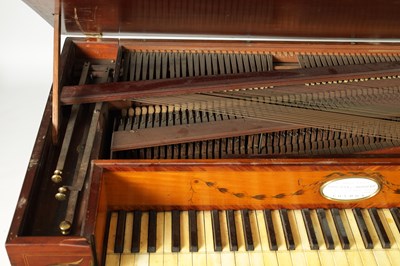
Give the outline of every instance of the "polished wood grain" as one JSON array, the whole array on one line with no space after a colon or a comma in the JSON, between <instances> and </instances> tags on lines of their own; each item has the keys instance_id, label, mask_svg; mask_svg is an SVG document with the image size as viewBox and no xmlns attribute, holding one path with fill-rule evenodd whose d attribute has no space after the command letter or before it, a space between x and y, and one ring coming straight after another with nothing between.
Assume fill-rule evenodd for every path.
<instances>
[{"instance_id":1,"label":"polished wood grain","mask_svg":"<svg viewBox=\"0 0 400 266\"><path fill-rule=\"evenodd\" d=\"M171 126L158 128L147 128L128 131L117 131L113 133L111 148L112 151L118 151L158 146L208 140L213 139L241 136L247 135L272 132L302 128L302 125L282 123L271 121L263 121L252 119L236 119L232 120L226 120L193 124Z\"/></svg>"},{"instance_id":2,"label":"polished wood grain","mask_svg":"<svg viewBox=\"0 0 400 266\"><path fill-rule=\"evenodd\" d=\"M106 223L106 210L191 210L196 209L200 210L255 209L278 209L285 208L289 209L310 208L360 208L397 206L400 199L400 184L397 180L397 174L400 169L400 158L384 156L380 158L359 157L271 159L201 160L137 160L133 161L121 160L102 160L94 161L91 179L92 183L87 216L85 226L85 235L95 232L98 260L103 261L99 251L104 248L104 235ZM375 179L381 183L383 189L375 196L366 200L350 202L333 202L322 197L319 193L319 188L325 182L342 176L367 176Z\"/></svg>"},{"instance_id":3,"label":"polished wood grain","mask_svg":"<svg viewBox=\"0 0 400 266\"><path fill-rule=\"evenodd\" d=\"M400 184L397 180L397 174L400 168L400 161L395 158L348 158L326 159L316 158L310 159L218 160L170 160L158 161L154 160L132 161L96 161L97 166L105 167L103 175L108 207L112 209L146 209L169 210L175 208L187 210L191 208L200 209L273 209L286 208L290 209L307 208L351 208L356 207L365 208L372 207L385 208L397 205L400 198ZM321 196L319 191L322 184L335 178L340 178L347 176L363 176L370 177L378 181L382 187L381 191L374 197L360 201L346 202L331 201Z\"/></svg>"},{"instance_id":4,"label":"polished wood grain","mask_svg":"<svg viewBox=\"0 0 400 266\"><path fill-rule=\"evenodd\" d=\"M91 39L71 38L76 48L76 57L84 59L101 59L116 60L118 52L119 46L119 41L116 39L105 39L101 40L95 39Z\"/></svg>"},{"instance_id":5,"label":"polished wood grain","mask_svg":"<svg viewBox=\"0 0 400 266\"><path fill-rule=\"evenodd\" d=\"M381 63L361 65L353 65L329 67L263 72L256 72L210 76L203 76L183 78L177 78L154 80L132 81L91 85L86 85L64 86L61 96L61 102L64 104L70 104L87 103L103 101L117 101L155 96L171 96L192 93L211 92L240 89L245 88L253 88L269 86L303 85L306 83L321 82L389 76L396 76L400 74L400 63L394 62L388 63Z\"/></svg>"},{"instance_id":6,"label":"polished wood grain","mask_svg":"<svg viewBox=\"0 0 400 266\"><path fill-rule=\"evenodd\" d=\"M53 77L52 100L52 135L53 143L57 144L58 142L60 126L60 104L59 100L60 90L60 77L59 73L60 69L59 64L60 58L61 36L61 8L60 1L56 1L56 11L54 14L54 32L53 63Z\"/></svg>"},{"instance_id":7,"label":"polished wood grain","mask_svg":"<svg viewBox=\"0 0 400 266\"><path fill-rule=\"evenodd\" d=\"M40 237L40 242L37 237L30 237L18 238L13 241L13 243L7 243L7 251L10 259L11 265L83 265L87 266L92 265L93 261L91 248L86 238L73 236L67 238L59 236L57 237Z\"/></svg>"},{"instance_id":8,"label":"polished wood grain","mask_svg":"<svg viewBox=\"0 0 400 266\"><path fill-rule=\"evenodd\" d=\"M89 0L62 0L65 27L63 33L97 34L102 33L153 33L176 34L229 35L268 36L359 38L399 38L397 27L399 20L397 13L400 4L394 0L387 0L379 2L358 0L352 1L343 0L332 2L324 2L316 0L294 0L282 1L270 0L266 1L260 0L245 1L241 0L208 0L199 2L194 0L185 1L173 0L159 2L155 0L123 0L119 1L99 0L94 2ZM52 25L52 12L54 12L54 2L43 0L23 0Z\"/></svg>"},{"instance_id":9,"label":"polished wood grain","mask_svg":"<svg viewBox=\"0 0 400 266\"><path fill-rule=\"evenodd\" d=\"M51 129L51 115L52 111L51 100L53 98L49 97L43 115L31 156L29 162L23 185L22 186L17 205L6 241L6 248L11 262L15 261L14 265L25 265L26 260L24 251L28 253L32 252L32 254L39 253L43 256L48 256L50 261L50 254L57 254L52 252L46 254L46 249L43 249L42 242L54 243L48 246L55 249L56 243L61 243L59 239L52 240L51 237L46 238L33 236L27 232L35 222L36 218L32 217L31 211L37 198L37 194L33 192L34 188L38 186L38 176L50 177L46 173L50 174L54 169L47 172L40 162L46 161L48 166L52 166L55 162L53 157L54 153L52 142ZM65 80L68 73L68 69L67 65L71 64L74 47L73 43L69 38L65 42L60 60L60 75L61 81ZM46 209L42 208L42 211L35 213L43 218L48 218L49 211L53 206L53 204L46 204ZM62 249L68 253L68 249ZM47 215L41 215L46 212ZM30 265L34 265L32 262Z\"/></svg>"}]
</instances>

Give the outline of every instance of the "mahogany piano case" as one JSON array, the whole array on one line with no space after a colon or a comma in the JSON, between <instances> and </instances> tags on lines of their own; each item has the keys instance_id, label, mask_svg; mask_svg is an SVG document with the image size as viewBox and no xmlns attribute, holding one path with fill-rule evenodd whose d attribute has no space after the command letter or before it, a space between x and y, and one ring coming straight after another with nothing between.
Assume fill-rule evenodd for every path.
<instances>
[{"instance_id":1,"label":"mahogany piano case","mask_svg":"<svg viewBox=\"0 0 400 266\"><path fill-rule=\"evenodd\" d=\"M325 265L400 264L400 123L400 67L399 0L378 1L232 0L201 1L187 0L90 0L23 0L50 23L55 25L55 43L60 33L77 36L67 38L59 58L55 47L55 81L43 117L6 243L6 248L12 265L247 265Z\"/></svg>"}]
</instances>

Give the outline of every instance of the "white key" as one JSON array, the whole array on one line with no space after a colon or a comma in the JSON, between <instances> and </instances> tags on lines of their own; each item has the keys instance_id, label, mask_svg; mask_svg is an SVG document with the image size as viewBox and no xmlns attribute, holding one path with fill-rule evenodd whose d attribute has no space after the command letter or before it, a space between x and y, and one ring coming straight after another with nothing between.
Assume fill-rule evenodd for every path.
<instances>
[{"instance_id":1,"label":"white key","mask_svg":"<svg viewBox=\"0 0 400 266\"><path fill-rule=\"evenodd\" d=\"M135 254L131 253L131 243L132 239L133 223L133 212L128 212L126 215L126 224L125 228L124 245L123 253L121 256L121 260L120 265L123 266L133 265L135 260Z\"/></svg>"},{"instance_id":2,"label":"white key","mask_svg":"<svg viewBox=\"0 0 400 266\"><path fill-rule=\"evenodd\" d=\"M332 251L326 249L326 247L324 239L317 215L315 210L310 210L310 214L316 235L319 247L319 251L318 252L320 260L322 265L335 265L335 263L332 255Z\"/></svg>"},{"instance_id":3,"label":"white key","mask_svg":"<svg viewBox=\"0 0 400 266\"><path fill-rule=\"evenodd\" d=\"M216 252L214 251L213 238L212 223L211 216L211 212L209 211L204 211L204 223L205 241L205 245L207 260L207 266L212 265L221 265L221 256L220 252Z\"/></svg>"},{"instance_id":4,"label":"white key","mask_svg":"<svg viewBox=\"0 0 400 266\"><path fill-rule=\"evenodd\" d=\"M249 217L252 233L253 242L254 246L254 251L250 251L249 254L250 264L253 265L264 265L263 257L260 240L258 225L257 220L256 211L250 210L249 213Z\"/></svg>"},{"instance_id":5,"label":"white key","mask_svg":"<svg viewBox=\"0 0 400 266\"><path fill-rule=\"evenodd\" d=\"M163 212L157 212L157 224L156 243L156 253L158 253L163 254L164 236L165 233L164 232L165 228L164 227L165 217L165 213Z\"/></svg>"},{"instance_id":6,"label":"white key","mask_svg":"<svg viewBox=\"0 0 400 266\"><path fill-rule=\"evenodd\" d=\"M181 211L180 214L180 235L181 249L179 253L178 251L178 265L184 266L188 265L192 265L192 254L189 250L189 225L188 212L186 211Z\"/></svg>"},{"instance_id":7,"label":"white key","mask_svg":"<svg viewBox=\"0 0 400 266\"><path fill-rule=\"evenodd\" d=\"M269 247L267 232L265 223L263 213L261 210L257 210L256 212L255 210L257 220L259 240L260 240L260 247L263 255L263 259L264 265L278 265L277 256L276 257L276 252L270 250Z\"/></svg>"},{"instance_id":8,"label":"white key","mask_svg":"<svg viewBox=\"0 0 400 266\"><path fill-rule=\"evenodd\" d=\"M185 253L189 252L189 225L188 212L186 211L181 211L180 214L180 236L181 248L181 252Z\"/></svg>"},{"instance_id":9,"label":"white key","mask_svg":"<svg viewBox=\"0 0 400 266\"><path fill-rule=\"evenodd\" d=\"M302 245L300 243L301 239L300 238L299 232L294 211L290 210L289 212L288 210L288 216L292 231L292 233L295 245L296 245L296 249L290 251L292 262L295 262L296 265L307 265L307 263L302 249Z\"/></svg>"},{"instance_id":10,"label":"white key","mask_svg":"<svg viewBox=\"0 0 400 266\"><path fill-rule=\"evenodd\" d=\"M116 233L118 214L117 212L112 212L110 221L108 239L106 253L106 258L105 265L109 265L111 266L118 265L120 260L120 254L115 254L114 251Z\"/></svg>"},{"instance_id":11,"label":"white key","mask_svg":"<svg viewBox=\"0 0 400 266\"><path fill-rule=\"evenodd\" d=\"M124 247L123 252L124 254L129 253L131 253L132 231L133 233L133 212L127 212L126 217L125 231L124 240Z\"/></svg>"},{"instance_id":12,"label":"white key","mask_svg":"<svg viewBox=\"0 0 400 266\"><path fill-rule=\"evenodd\" d=\"M140 248L139 253L135 254L134 260L134 265L148 265L149 263L149 254L147 251L147 246L148 240L147 242L148 232L148 225L149 213L147 212L142 212L141 220L140 241Z\"/></svg>"},{"instance_id":13,"label":"white key","mask_svg":"<svg viewBox=\"0 0 400 266\"><path fill-rule=\"evenodd\" d=\"M272 220L273 220L276 238L277 246L278 246L278 250L287 250L286 243L283 231L282 224L280 218L279 212L278 210L274 210L272 211L271 212Z\"/></svg>"},{"instance_id":14,"label":"white key","mask_svg":"<svg viewBox=\"0 0 400 266\"><path fill-rule=\"evenodd\" d=\"M141 222L140 239L140 253L146 253L147 255L147 246L148 228L148 222L149 216L148 212L142 212Z\"/></svg>"},{"instance_id":15,"label":"white key","mask_svg":"<svg viewBox=\"0 0 400 266\"><path fill-rule=\"evenodd\" d=\"M174 253L170 250L172 250L172 241L171 237L172 223L172 216L170 211L166 211L164 215L164 242L163 246L164 254L164 265L178 265L178 257L177 253Z\"/></svg>"},{"instance_id":16,"label":"white key","mask_svg":"<svg viewBox=\"0 0 400 266\"><path fill-rule=\"evenodd\" d=\"M373 251L377 249L382 249L382 247L381 245L378 237L376 231L369 214L367 210L366 209L362 209L361 211L363 215L366 225L370 234L371 238L373 242Z\"/></svg>"},{"instance_id":17,"label":"white key","mask_svg":"<svg viewBox=\"0 0 400 266\"><path fill-rule=\"evenodd\" d=\"M392 249L400 249L400 234L398 229L393 219L393 217L389 209L382 209L377 211L382 213L379 214L384 214L380 217L383 217L382 221L388 234L390 240L392 244L391 250Z\"/></svg>"},{"instance_id":18,"label":"white key","mask_svg":"<svg viewBox=\"0 0 400 266\"><path fill-rule=\"evenodd\" d=\"M376 265L376 263L375 259L371 250L366 250L356 222L353 213L351 209L347 209L343 210L345 211L348 223L352 234L354 238L354 242L357 250L359 250L359 255L360 253L361 260L364 265Z\"/></svg>"},{"instance_id":19,"label":"white key","mask_svg":"<svg viewBox=\"0 0 400 266\"><path fill-rule=\"evenodd\" d=\"M391 263L387 253L386 254L386 250L381 249L379 250L374 250L373 252L375 259L377 263L377 265L384 266L392 265L391 264Z\"/></svg>"},{"instance_id":20,"label":"white key","mask_svg":"<svg viewBox=\"0 0 400 266\"><path fill-rule=\"evenodd\" d=\"M381 218L384 227L388 235L389 239L391 243L391 248L386 250L387 255L389 258L392 265L400 265L400 234L398 229L394 221L389 209L379 209L378 212Z\"/></svg>"},{"instance_id":21,"label":"white key","mask_svg":"<svg viewBox=\"0 0 400 266\"><path fill-rule=\"evenodd\" d=\"M138 253L136 254L135 255L135 260L133 265L137 266L148 265L149 265L149 255L145 253Z\"/></svg>"},{"instance_id":22,"label":"white key","mask_svg":"<svg viewBox=\"0 0 400 266\"><path fill-rule=\"evenodd\" d=\"M280 265L293 265L290 253L287 249L281 222L279 212L278 210L273 210L271 213L273 222L274 224L277 243L278 247L278 251L276 253L279 266Z\"/></svg>"},{"instance_id":23,"label":"white key","mask_svg":"<svg viewBox=\"0 0 400 266\"><path fill-rule=\"evenodd\" d=\"M192 265L192 254L190 253L180 251L179 253L178 251L178 265L184 266L191 265Z\"/></svg>"},{"instance_id":24,"label":"white key","mask_svg":"<svg viewBox=\"0 0 400 266\"><path fill-rule=\"evenodd\" d=\"M351 231L351 228L349 224L345 210L339 210L339 213L349 241L350 249L344 251L345 254L347 259L347 263L350 265L358 266L356 265L362 265L362 262L361 257L359 253L358 247L356 245L354 237Z\"/></svg>"},{"instance_id":25,"label":"white key","mask_svg":"<svg viewBox=\"0 0 400 266\"><path fill-rule=\"evenodd\" d=\"M164 212L157 212L156 217L156 252L152 253L149 253L149 265L155 265L155 266L159 265L163 265L163 259L164 261L163 254L163 245L164 239L163 241L164 235Z\"/></svg>"},{"instance_id":26,"label":"white key","mask_svg":"<svg viewBox=\"0 0 400 266\"><path fill-rule=\"evenodd\" d=\"M239 211L234 211L235 222L237 235L238 251L234 253L235 255L235 260L237 265L250 265L249 256L247 250L246 252L244 237L243 226L241 216L241 212Z\"/></svg>"},{"instance_id":27,"label":"white key","mask_svg":"<svg viewBox=\"0 0 400 266\"><path fill-rule=\"evenodd\" d=\"M327 221L332 234L332 238L334 242L335 250L332 250L332 255L334 259L335 265L345 265L348 263L345 251L342 249L338 234L337 233L333 218L331 213L329 210L325 210L326 216Z\"/></svg>"},{"instance_id":28,"label":"white key","mask_svg":"<svg viewBox=\"0 0 400 266\"><path fill-rule=\"evenodd\" d=\"M227 228L226 215L225 211L221 211L219 212L220 224L221 237L222 251L225 252L230 252L229 239L228 232Z\"/></svg>"},{"instance_id":29,"label":"white key","mask_svg":"<svg viewBox=\"0 0 400 266\"><path fill-rule=\"evenodd\" d=\"M363 209L362 211L365 222L372 239L373 243L373 248L372 252L378 265L390 265L390 261L386 254L386 250L382 248L380 241L373 224L369 214L367 210Z\"/></svg>"},{"instance_id":30,"label":"white key","mask_svg":"<svg viewBox=\"0 0 400 266\"><path fill-rule=\"evenodd\" d=\"M221 235L222 251L220 254L221 264L224 265L235 265L235 258L234 253L230 251L228 233L227 226L226 215L225 211L221 211L219 212L220 224Z\"/></svg>"},{"instance_id":31,"label":"white key","mask_svg":"<svg viewBox=\"0 0 400 266\"><path fill-rule=\"evenodd\" d=\"M301 244L298 247L298 249L303 250L305 258L306 261L308 265L316 265L320 264L319 256L318 251L314 250L311 250L305 225L303 219L302 214L300 210L293 210L296 222L298 232Z\"/></svg>"},{"instance_id":32,"label":"white key","mask_svg":"<svg viewBox=\"0 0 400 266\"><path fill-rule=\"evenodd\" d=\"M205 242L205 233L204 216L204 212L202 211L198 211L197 214L197 222L198 248L198 252L193 252L192 254L193 258L193 266L200 266L207 265L207 260Z\"/></svg>"}]
</instances>

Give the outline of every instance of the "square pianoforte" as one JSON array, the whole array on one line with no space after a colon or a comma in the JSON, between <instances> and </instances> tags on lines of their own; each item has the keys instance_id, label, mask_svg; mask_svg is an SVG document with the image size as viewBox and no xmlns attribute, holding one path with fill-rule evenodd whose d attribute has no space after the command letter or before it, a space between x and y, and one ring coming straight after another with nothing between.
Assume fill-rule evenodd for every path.
<instances>
[{"instance_id":1,"label":"square pianoforte","mask_svg":"<svg viewBox=\"0 0 400 266\"><path fill-rule=\"evenodd\" d=\"M54 80L6 243L11 265L342 265L400 265L400 35L398 30L400 3L394 0L372 1L236 0L197 1L191 0L146 1L142 0L66 0L60 1L24 0L54 27ZM59 39L61 34L80 36L67 38L61 50Z\"/></svg>"}]
</instances>

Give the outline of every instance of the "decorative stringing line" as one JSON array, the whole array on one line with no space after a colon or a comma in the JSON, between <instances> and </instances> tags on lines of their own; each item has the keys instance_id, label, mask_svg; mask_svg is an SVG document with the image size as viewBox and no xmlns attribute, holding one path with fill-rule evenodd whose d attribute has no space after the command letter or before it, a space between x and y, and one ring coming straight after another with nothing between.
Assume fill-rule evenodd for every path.
<instances>
[{"instance_id":1,"label":"decorative stringing line","mask_svg":"<svg viewBox=\"0 0 400 266\"><path fill-rule=\"evenodd\" d=\"M190 105L196 110L208 111L220 114L231 115L242 117L248 117L262 120L286 122L300 125L340 131L357 134L400 140L400 125L396 122L378 118L370 113L381 112L387 116L382 118L395 118L399 116L398 110L393 103L387 108L381 104L371 104L371 102L379 102L379 98L395 100L399 98L399 88L379 88L375 90L365 86L357 88L357 94L364 91L365 94L361 93L364 99L357 101L362 107L358 114L353 107L347 109L342 106L342 112L338 113L334 108L339 101L343 101L343 94L348 95L347 89L339 88L339 93L336 101L329 99L323 107L313 106L312 110L305 108L311 105L307 101L304 103L293 101L288 104L276 97L277 101L266 100L260 101L254 101L254 98L234 95L238 92L243 94L244 90L233 91L235 92L184 95L171 97L155 97L147 99L140 99L135 101L146 103L165 105L173 105L183 108ZM247 90L249 91L266 92L266 96L262 95L261 98L268 97L269 92L276 93L282 88L272 88L274 89ZM283 88L283 93L282 97L287 96L287 99L298 99L299 94L288 95ZM311 94L305 94L305 99L319 99L322 97ZM355 95L352 91L350 95ZM300 99L303 98L300 93ZM378 111L374 109L378 107Z\"/></svg>"}]
</instances>

